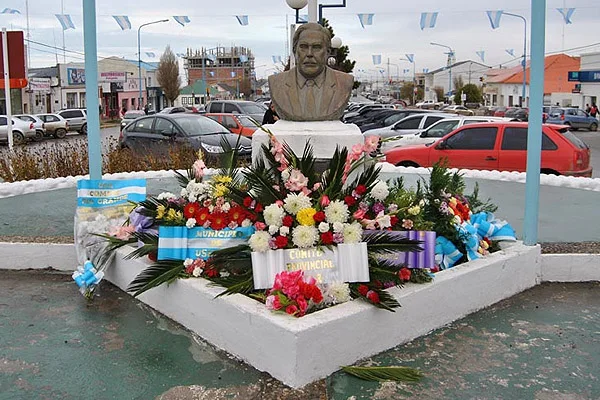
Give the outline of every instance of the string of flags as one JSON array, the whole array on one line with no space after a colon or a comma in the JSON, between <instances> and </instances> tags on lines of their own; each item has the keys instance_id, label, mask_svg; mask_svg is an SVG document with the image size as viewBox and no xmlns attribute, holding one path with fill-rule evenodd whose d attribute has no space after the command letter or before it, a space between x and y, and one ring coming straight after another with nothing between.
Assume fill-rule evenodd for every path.
<instances>
[{"instance_id":1,"label":"string of flags","mask_svg":"<svg viewBox=\"0 0 600 400\"><path fill-rule=\"evenodd\" d=\"M381 63L381 55L372 55L372 60L374 65L382 64Z\"/></svg>"},{"instance_id":2,"label":"string of flags","mask_svg":"<svg viewBox=\"0 0 600 400\"><path fill-rule=\"evenodd\" d=\"M575 8L556 8L557 11L563 16L565 24L572 24L571 18L575 10Z\"/></svg>"},{"instance_id":3,"label":"string of flags","mask_svg":"<svg viewBox=\"0 0 600 400\"><path fill-rule=\"evenodd\" d=\"M10 8L4 8L0 13L1 14L21 14L19 10Z\"/></svg>"},{"instance_id":4,"label":"string of flags","mask_svg":"<svg viewBox=\"0 0 600 400\"><path fill-rule=\"evenodd\" d=\"M282 58L281 56L277 56L273 55L272 58L272 60L274 64L281 63L282 63Z\"/></svg>"},{"instance_id":5,"label":"string of flags","mask_svg":"<svg viewBox=\"0 0 600 400\"><path fill-rule=\"evenodd\" d=\"M414 63L414 54L405 54L406 58L410 63Z\"/></svg>"},{"instance_id":6,"label":"string of flags","mask_svg":"<svg viewBox=\"0 0 600 400\"><path fill-rule=\"evenodd\" d=\"M113 17L122 30L131 29L131 24L129 19L128 16L123 16L113 15Z\"/></svg>"},{"instance_id":7,"label":"string of flags","mask_svg":"<svg viewBox=\"0 0 600 400\"><path fill-rule=\"evenodd\" d=\"M505 50L506 52L507 53L513 57L515 57L514 49L507 49Z\"/></svg>"},{"instance_id":8,"label":"string of flags","mask_svg":"<svg viewBox=\"0 0 600 400\"><path fill-rule=\"evenodd\" d=\"M236 17L240 25L245 26L249 24L249 22L248 15L236 15Z\"/></svg>"},{"instance_id":9,"label":"string of flags","mask_svg":"<svg viewBox=\"0 0 600 400\"><path fill-rule=\"evenodd\" d=\"M437 22L438 12L423 12L425 13L421 13L420 22L420 27L422 31L426 28L431 28L431 29L435 28L436 22Z\"/></svg>"},{"instance_id":10,"label":"string of flags","mask_svg":"<svg viewBox=\"0 0 600 400\"><path fill-rule=\"evenodd\" d=\"M145 52L146 56L150 58L155 58L156 56L154 52Z\"/></svg>"},{"instance_id":11,"label":"string of flags","mask_svg":"<svg viewBox=\"0 0 600 400\"><path fill-rule=\"evenodd\" d=\"M186 26L184 25L191 22L189 17L187 16L173 16L173 19L182 26Z\"/></svg>"},{"instance_id":12,"label":"string of flags","mask_svg":"<svg viewBox=\"0 0 600 400\"><path fill-rule=\"evenodd\" d=\"M75 26L69 14L55 14L56 17L61 25L63 30L71 29L75 29Z\"/></svg>"},{"instance_id":13,"label":"string of flags","mask_svg":"<svg viewBox=\"0 0 600 400\"><path fill-rule=\"evenodd\" d=\"M481 59L482 62L485 62L485 51L481 50L482 51L476 51L477 56Z\"/></svg>"},{"instance_id":14,"label":"string of flags","mask_svg":"<svg viewBox=\"0 0 600 400\"><path fill-rule=\"evenodd\" d=\"M366 14L362 13L364 14L357 14L358 18L362 28L364 29L365 27L365 25L371 25L373 24L373 20L374 14L370 13L371 14Z\"/></svg>"}]
</instances>

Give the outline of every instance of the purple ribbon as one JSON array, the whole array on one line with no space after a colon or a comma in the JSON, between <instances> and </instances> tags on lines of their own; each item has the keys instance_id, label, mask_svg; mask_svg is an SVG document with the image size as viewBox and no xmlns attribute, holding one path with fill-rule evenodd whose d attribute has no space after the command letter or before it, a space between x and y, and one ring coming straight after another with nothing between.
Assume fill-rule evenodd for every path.
<instances>
[{"instance_id":1,"label":"purple ribbon","mask_svg":"<svg viewBox=\"0 0 600 400\"><path fill-rule=\"evenodd\" d=\"M424 251L418 252L398 252L388 254L382 257L394 264L399 265L404 265L409 268L433 268L435 265L435 256L436 232L432 231L387 231L386 233L397 238L406 238L412 240L417 240L423 242L420 246ZM366 235L381 231L370 230L365 230Z\"/></svg>"}]
</instances>

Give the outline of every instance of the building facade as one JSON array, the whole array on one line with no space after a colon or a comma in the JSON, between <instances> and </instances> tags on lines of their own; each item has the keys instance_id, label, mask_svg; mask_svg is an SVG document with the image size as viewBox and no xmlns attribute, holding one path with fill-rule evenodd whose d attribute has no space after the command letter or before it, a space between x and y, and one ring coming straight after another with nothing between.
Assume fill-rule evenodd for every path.
<instances>
[{"instance_id":1,"label":"building facade","mask_svg":"<svg viewBox=\"0 0 600 400\"><path fill-rule=\"evenodd\" d=\"M487 71L491 68L486 65L470 60L456 62L448 67L444 67L428 72L424 74L424 100L443 101L446 99L438 99L434 88L439 87L443 88L447 98L451 99L455 92L455 80L460 79L465 84L480 84ZM452 80L452 90L450 93L450 83Z\"/></svg>"},{"instance_id":2,"label":"building facade","mask_svg":"<svg viewBox=\"0 0 600 400\"><path fill-rule=\"evenodd\" d=\"M582 54L580 68L577 70L569 71L568 76L568 80L576 84L574 91L580 93L580 103L577 105L581 108L585 108L588 105L594 104L598 105L600 100L600 52Z\"/></svg>"}]
</instances>

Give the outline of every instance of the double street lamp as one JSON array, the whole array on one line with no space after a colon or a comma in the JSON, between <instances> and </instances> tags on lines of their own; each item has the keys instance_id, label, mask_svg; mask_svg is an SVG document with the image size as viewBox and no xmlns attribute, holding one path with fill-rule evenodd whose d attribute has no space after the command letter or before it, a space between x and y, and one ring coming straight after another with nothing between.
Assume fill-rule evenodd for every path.
<instances>
[{"instance_id":1,"label":"double street lamp","mask_svg":"<svg viewBox=\"0 0 600 400\"><path fill-rule=\"evenodd\" d=\"M449 84L448 97L450 98L452 95L452 66L454 54L454 50L449 46L433 42L430 42L431 46L432 45L448 48L448 56L447 67L449 71Z\"/></svg>"},{"instance_id":2,"label":"double street lamp","mask_svg":"<svg viewBox=\"0 0 600 400\"><path fill-rule=\"evenodd\" d=\"M160 23L167 22L170 20L166 19L162 19L164 20L159 20L143 24L139 26L138 31L138 78L139 90L138 109L142 109L142 84L141 65L141 61L140 38L140 32L142 27L150 25Z\"/></svg>"}]
</instances>

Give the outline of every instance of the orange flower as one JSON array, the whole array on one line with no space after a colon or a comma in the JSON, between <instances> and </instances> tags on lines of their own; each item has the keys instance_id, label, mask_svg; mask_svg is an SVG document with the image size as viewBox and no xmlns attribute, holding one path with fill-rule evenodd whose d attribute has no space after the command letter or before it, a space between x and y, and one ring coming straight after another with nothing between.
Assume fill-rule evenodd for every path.
<instances>
[{"instance_id":1,"label":"orange flower","mask_svg":"<svg viewBox=\"0 0 600 400\"><path fill-rule=\"evenodd\" d=\"M207 221L208 221L210 214L209 209L205 207L204 207L197 209L197 210L195 214L196 223L198 226L202 226Z\"/></svg>"},{"instance_id":2,"label":"orange flower","mask_svg":"<svg viewBox=\"0 0 600 400\"><path fill-rule=\"evenodd\" d=\"M215 230L220 230L226 227L229 223L229 219L227 214L223 212L216 212L212 214L208 217L208 218L210 222L210 227Z\"/></svg>"},{"instance_id":3,"label":"orange flower","mask_svg":"<svg viewBox=\"0 0 600 400\"><path fill-rule=\"evenodd\" d=\"M184 210L184 216L186 219L195 218L195 216L199 208L199 204L196 202L192 202L185 205Z\"/></svg>"}]
</instances>

